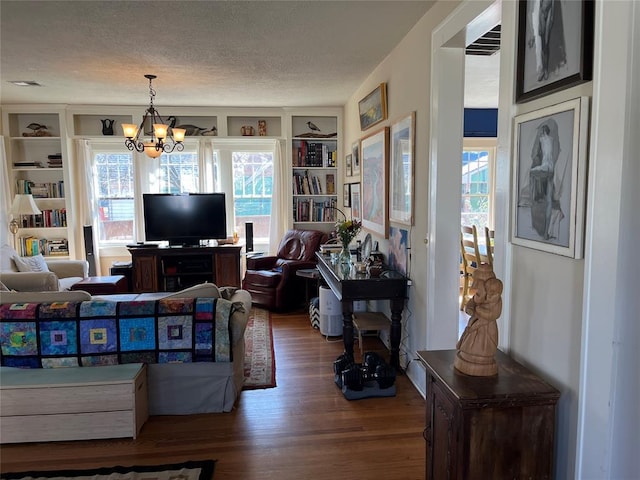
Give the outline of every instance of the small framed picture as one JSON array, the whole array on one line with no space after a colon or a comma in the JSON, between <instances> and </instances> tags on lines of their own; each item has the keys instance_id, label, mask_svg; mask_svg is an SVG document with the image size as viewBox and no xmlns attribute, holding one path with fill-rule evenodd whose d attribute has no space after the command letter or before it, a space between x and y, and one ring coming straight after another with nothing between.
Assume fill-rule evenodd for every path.
<instances>
[{"instance_id":1,"label":"small framed picture","mask_svg":"<svg viewBox=\"0 0 640 480\"><path fill-rule=\"evenodd\" d=\"M347 154L345 158L345 176L348 177L352 176L352 154Z\"/></svg>"},{"instance_id":2,"label":"small framed picture","mask_svg":"<svg viewBox=\"0 0 640 480\"><path fill-rule=\"evenodd\" d=\"M351 146L352 154L352 176L356 176L360 175L360 140L355 141Z\"/></svg>"},{"instance_id":3,"label":"small framed picture","mask_svg":"<svg viewBox=\"0 0 640 480\"><path fill-rule=\"evenodd\" d=\"M359 113L361 129L363 131L381 122L387 118L387 104L386 83L382 83L361 100L359 102Z\"/></svg>"},{"instance_id":4,"label":"small framed picture","mask_svg":"<svg viewBox=\"0 0 640 480\"><path fill-rule=\"evenodd\" d=\"M350 193L351 217L355 220L361 220L361 202L360 183L354 183L350 185Z\"/></svg>"},{"instance_id":5,"label":"small framed picture","mask_svg":"<svg viewBox=\"0 0 640 480\"><path fill-rule=\"evenodd\" d=\"M513 187L511 240L513 244L579 259L583 251L588 123L589 97L581 97L515 117L515 128L516 140L513 154L516 164L514 170Z\"/></svg>"},{"instance_id":6,"label":"small framed picture","mask_svg":"<svg viewBox=\"0 0 640 480\"><path fill-rule=\"evenodd\" d=\"M352 185L348 183L344 183L343 188L343 206L346 207L351 207L351 191L350 186Z\"/></svg>"}]
</instances>

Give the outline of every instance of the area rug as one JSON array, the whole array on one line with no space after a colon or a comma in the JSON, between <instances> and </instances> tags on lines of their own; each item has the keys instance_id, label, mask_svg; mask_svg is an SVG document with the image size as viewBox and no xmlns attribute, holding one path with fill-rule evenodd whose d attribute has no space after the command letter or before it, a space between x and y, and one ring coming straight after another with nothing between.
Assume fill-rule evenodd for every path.
<instances>
[{"instance_id":1,"label":"area rug","mask_svg":"<svg viewBox=\"0 0 640 480\"><path fill-rule=\"evenodd\" d=\"M191 461L178 464L169 464L153 466L132 466L128 467L120 466L86 470L39 471L16 473L0 473L1 480L60 480L64 479L83 480L173 480L177 479L184 480L212 480L215 464L215 460L205 460L203 461Z\"/></svg>"},{"instance_id":2,"label":"area rug","mask_svg":"<svg viewBox=\"0 0 640 480\"><path fill-rule=\"evenodd\" d=\"M245 377L244 390L272 388L276 386L276 378L275 359L272 330L270 315L269 311L256 307L252 307L245 335L245 354L244 369Z\"/></svg>"}]
</instances>

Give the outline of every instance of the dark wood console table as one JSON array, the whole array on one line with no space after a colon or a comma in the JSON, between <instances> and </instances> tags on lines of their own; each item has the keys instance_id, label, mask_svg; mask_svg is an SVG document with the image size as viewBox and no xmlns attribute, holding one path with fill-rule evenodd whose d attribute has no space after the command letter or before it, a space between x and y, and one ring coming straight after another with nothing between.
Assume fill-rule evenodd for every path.
<instances>
[{"instance_id":1,"label":"dark wood console table","mask_svg":"<svg viewBox=\"0 0 640 480\"><path fill-rule=\"evenodd\" d=\"M132 267L133 291L137 293L165 291L176 291L204 282L214 283L219 286L231 286L240 287L240 253L243 246L233 245L223 245L212 247L129 247L132 258Z\"/></svg>"},{"instance_id":2,"label":"dark wood console table","mask_svg":"<svg viewBox=\"0 0 640 480\"><path fill-rule=\"evenodd\" d=\"M349 271L343 271L343 267L338 263L332 263L330 255L317 252L316 255L318 259L317 267L322 278L341 302L343 315L343 338L346 354L353 358L354 347L353 306L353 301L364 300L389 300L391 312L390 343L390 364L400 373L399 351L401 336L401 326L402 312L407 295L407 278L396 271L389 271L383 276L374 278L366 274L360 274Z\"/></svg>"},{"instance_id":3,"label":"dark wood console table","mask_svg":"<svg viewBox=\"0 0 640 480\"><path fill-rule=\"evenodd\" d=\"M426 426L424 435L426 442L426 479L431 480L544 479L553 479L554 428L556 404L560 396L559 391L502 352L497 351L498 374L490 377L474 377L459 372L453 366L456 350L420 351L418 355L426 368Z\"/></svg>"}]
</instances>

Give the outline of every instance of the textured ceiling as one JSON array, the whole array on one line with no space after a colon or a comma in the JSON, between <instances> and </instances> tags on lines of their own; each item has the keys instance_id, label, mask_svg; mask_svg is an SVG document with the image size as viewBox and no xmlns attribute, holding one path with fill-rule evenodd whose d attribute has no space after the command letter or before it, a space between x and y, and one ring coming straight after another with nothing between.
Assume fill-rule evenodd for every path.
<instances>
[{"instance_id":1,"label":"textured ceiling","mask_svg":"<svg viewBox=\"0 0 640 480\"><path fill-rule=\"evenodd\" d=\"M141 105L148 103L148 81L142 76L148 72L156 75L157 104L176 106L342 106L367 76L389 53L434 3L427 1L55 1L0 0L0 103L39 103ZM42 87L18 87L7 82L15 80L35 80Z\"/></svg>"}]
</instances>

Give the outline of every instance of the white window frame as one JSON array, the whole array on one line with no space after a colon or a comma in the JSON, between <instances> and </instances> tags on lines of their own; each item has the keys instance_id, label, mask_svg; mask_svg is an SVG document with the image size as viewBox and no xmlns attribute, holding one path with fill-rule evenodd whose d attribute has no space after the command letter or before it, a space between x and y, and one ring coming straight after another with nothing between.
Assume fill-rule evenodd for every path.
<instances>
[{"instance_id":1,"label":"white window frame","mask_svg":"<svg viewBox=\"0 0 640 480\"><path fill-rule=\"evenodd\" d=\"M267 142L254 139L244 141L236 139L231 140L223 139L218 139L214 141L214 149L218 163L217 162L218 179L220 187L220 191L226 192L228 199L226 203L227 215L227 232L233 232L235 227L234 222L235 217L234 206L235 205L233 177L233 165L232 158L233 152L270 152L273 154L275 163L275 144L271 141ZM267 250L269 245L269 236L265 237L254 237L254 248ZM274 200L272 197L272 207Z\"/></svg>"},{"instance_id":2,"label":"white window frame","mask_svg":"<svg viewBox=\"0 0 640 480\"><path fill-rule=\"evenodd\" d=\"M465 137L463 140L463 151L476 151L483 150L488 152L488 167L489 171L488 178L489 184L488 195L489 207L488 212L487 225L490 229L494 229L495 207L495 188L497 145L497 138L491 137Z\"/></svg>"}]
</instances>

